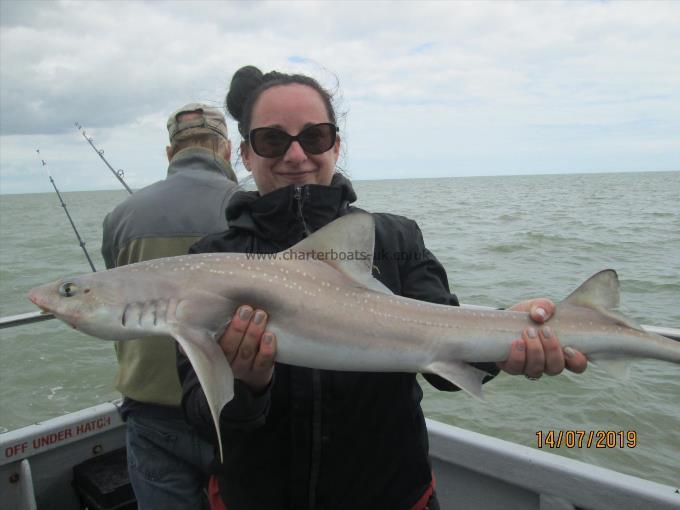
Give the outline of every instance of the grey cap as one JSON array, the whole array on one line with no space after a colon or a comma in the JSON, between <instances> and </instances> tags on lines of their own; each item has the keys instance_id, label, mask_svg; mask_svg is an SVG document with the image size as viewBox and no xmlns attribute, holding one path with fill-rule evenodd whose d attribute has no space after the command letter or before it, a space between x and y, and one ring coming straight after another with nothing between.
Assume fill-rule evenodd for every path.
<instances>
[{"instance_id":1,"label":"grey cap","mask_svg":"<svg viewBox=\"0 0 680 510\"><path fill-rule=\"evenodd\" d=\"M167 126L170 142L176 141L191 136L214 133L228 139L227 128L225 118L221 111L214 107L199 103L189 103L176 110L169 118L167 122ZM200 117L179 121L177 117L184 113L200 113Z\"/></svg>"}]
</instances>

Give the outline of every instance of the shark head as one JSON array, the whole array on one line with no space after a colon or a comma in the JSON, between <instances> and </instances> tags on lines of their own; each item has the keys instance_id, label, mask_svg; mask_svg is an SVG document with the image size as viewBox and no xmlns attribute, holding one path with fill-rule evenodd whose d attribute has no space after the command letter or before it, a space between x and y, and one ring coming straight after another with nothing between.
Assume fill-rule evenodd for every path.
<instances>
[{"instance_id":1,"label":"shark head","mask_svg":"<svg viewBox=\"0 0 680 510\"><path fill-rule=\"evenodd\" d=\"M116 336L120 336L120 323L125 304L120 300L121 293L116 293L109 280L105 286L98 274L86 275L65 278L31 289L28 293L27 298L44 311L49 312L75 329L100 338L110 338L113 332L117 332Z\"/></svg>"}]
</instances>

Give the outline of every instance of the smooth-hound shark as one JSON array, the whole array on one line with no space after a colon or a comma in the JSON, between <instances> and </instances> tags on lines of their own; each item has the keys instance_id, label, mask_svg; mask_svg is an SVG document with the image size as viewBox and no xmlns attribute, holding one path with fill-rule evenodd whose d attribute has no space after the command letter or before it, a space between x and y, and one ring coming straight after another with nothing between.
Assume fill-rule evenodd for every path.
<instances>
[{"instance_id":1,"label":"smooth-hound shark","mask_svg":"<svg viewBox=\"0 0 680 510\"><path fill-rule=\"evenodd\" d=\"M216 426L220 451L219 415L223 406L233 398L233 377L230 366L217 341L235 310L244 303L267 311L269 318L267 329L277 335L277 362L326 370L435 373L474 395L481 396L481 382L486 374L471 366L470 362L494 362L507 360L511 344L531 322L526 312L469 309L433 304L395 295L372 276L375 227L371 214L356 212L337 219L289 249L272 255L219 253L188 255L147 261L92 274L63 279L32 289L27 296L32 302L83 333L107 340L124 340L162 334L173 336L189 357L206 396ZM614 311L619 299L617 273L606 269L591 277L557 306L549 322L562 344L584 353L590 360L619 362L634 357L653 358L680 363L680 343L649 332Z\"/></svg>"}]
</instances>

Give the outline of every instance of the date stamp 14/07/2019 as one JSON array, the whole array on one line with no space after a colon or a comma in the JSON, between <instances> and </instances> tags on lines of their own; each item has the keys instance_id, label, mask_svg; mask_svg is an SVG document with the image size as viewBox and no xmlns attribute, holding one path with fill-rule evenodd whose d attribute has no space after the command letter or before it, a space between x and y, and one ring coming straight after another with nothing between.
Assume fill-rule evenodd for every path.
<instances>
[{"instance_id":1,"label":"date stamp 14/07/2019","mask_svg":"<svg viewBox=\"0 0 680 510\"><path fill-rule=\"evenodd\" d=\"M602 448L635 448L638 443L638 435L636 431L632 430L596 430L548 430L536 432L537 446L539 449L546 448Z\"/></svg>"}]
</instances>

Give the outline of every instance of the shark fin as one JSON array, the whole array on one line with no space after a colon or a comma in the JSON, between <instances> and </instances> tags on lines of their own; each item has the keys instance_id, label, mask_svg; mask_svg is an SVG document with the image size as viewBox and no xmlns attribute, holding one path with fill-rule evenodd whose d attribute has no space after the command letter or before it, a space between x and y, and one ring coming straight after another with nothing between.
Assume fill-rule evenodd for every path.
<instances>
[{"instance_id":1,"label":"shark fin","mask_svg":"<svg viewBox=\"0 0 680 510\"><path fill-rule=\"evenodd\" d=\"M372 276L375 236L375 227L374 220L371 214L361 211L356 211L341 217L328 224L293 246L289 250L295 253L303 253L310 257L324 262L342 273L352 281L359 285L380 293L393 294L388 288Z\"/></svg>"},{"instance_id":2,"label":"shark fin","mask_svg":"<svg viewBox=\"0 0 680 510\"><path fill-rule=\"evenodd\" d=\"M619 281L616 271L611 269L607 269L594 274L559 304L566 304L593 309L606 316L617 324L641 331L643 331L640 325L628 318L612 310L619 306Z\"/></svg>"},{"instance_id":3,"label":"shark fin","mask_svg":"<svg viewBox=\"0 0 680 510\"><path fill-rule=\"evenodd\" d=\"M604 370L612 376L620 380L628 380L632 358L624 357L614 357L610 354L604 353L597 353L595 354L588 355L588 361L593 363L598 367Z\"/></svg>"},{"instance_id":4,"label":"shark fin","mask_svg":"<svg viewBox=\"0 0 680 510\"><path fill-rule=\"evenodd\" d=\"M608 269L599 272L589 278L567 297L562 302L577 306L592 308L599 310L609 310L618 306L619 302L619 282L616 270Z\"/></svg>"},{"instance_id":5,"label":"shark fin","mask_svg":"<svg viewBox=\"0 0 680 510\"><path fill-rule=\"evenodd\" d=\"M224 461L219 422L219 417L222 409L233 397L233 375L229 363L214 337L207 330L176 323L170 327L170 333L182 347L196 373L207 400L215 426L219 445L220 459Z\"/></svg>"},{"instance_id":6,"label":"shark fin","mask_svg":"<svg viewBox=\"0 0 680 510\"><path fill-rule=\"evenodd\" d=\"M435 361L427 366L427 371L438 375L449 381L473 396L479 399L483 400L482 391L482 382L485 377L489 375L484 371L476 368L462 361Z\"/></svg>"}]
</instances>

